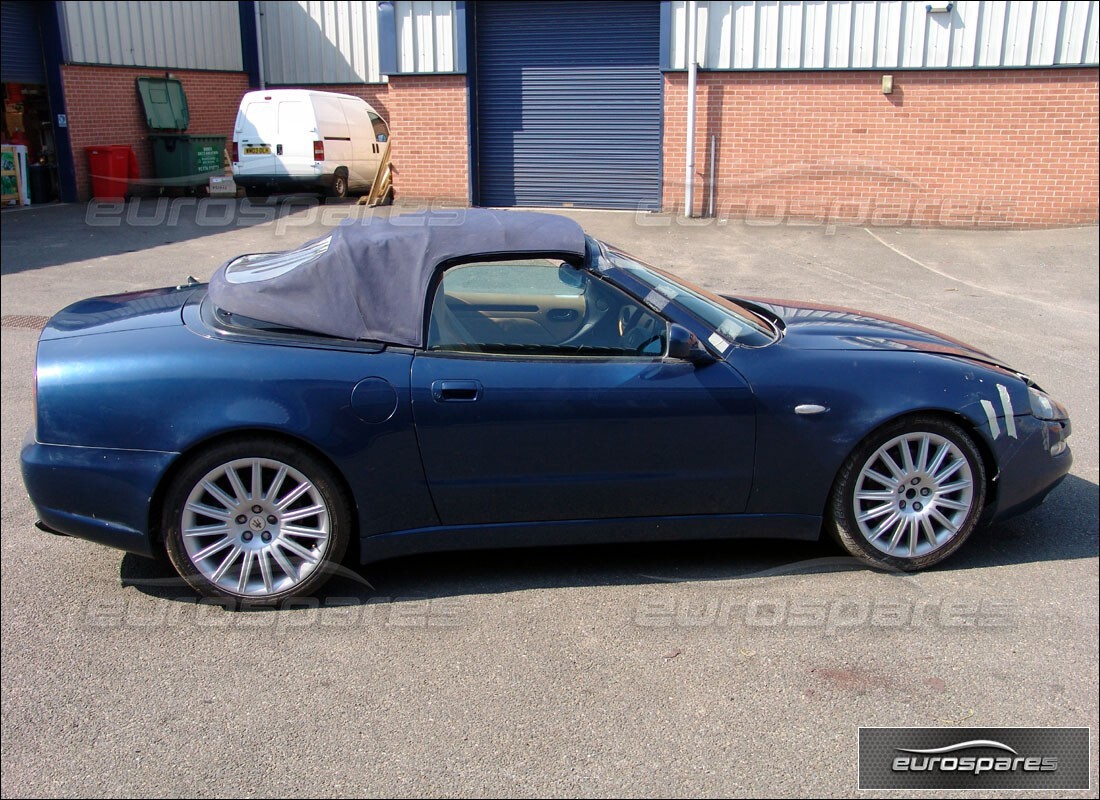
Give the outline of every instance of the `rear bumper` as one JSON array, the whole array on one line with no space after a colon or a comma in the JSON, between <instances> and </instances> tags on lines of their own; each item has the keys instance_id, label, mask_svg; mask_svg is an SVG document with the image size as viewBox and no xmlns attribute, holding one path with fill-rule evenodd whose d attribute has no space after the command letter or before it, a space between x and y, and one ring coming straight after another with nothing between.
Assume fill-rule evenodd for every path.
<instances>
[{"instance_id":1,"label":"rear bumper","mask_svg":"<svg viewBox=\"0 0 1100 800\"><path fill-rule=\"evenodd\" d=\"M88 540L145 556L154 555L154 546L150 528L150 516L152 497L161 478L176 456L172 453L49 445L35 441L32 430L25 438L21 456L22 474L27 491L39 517L40 527L49 531Z\"/></svg>"},{"instance_id":2,"label":"rear bumper","mask_svg":"<svg viewBox=\"0 0 1100 800\"><path fill-rule=\"evenodd\" d=\"M238 174L234 173L235 184L247 190L253 190L275 192L282 192L330 190L335 176L331 174L325 175L295 176L268 174Z\"/></svg>"}]
</instances>

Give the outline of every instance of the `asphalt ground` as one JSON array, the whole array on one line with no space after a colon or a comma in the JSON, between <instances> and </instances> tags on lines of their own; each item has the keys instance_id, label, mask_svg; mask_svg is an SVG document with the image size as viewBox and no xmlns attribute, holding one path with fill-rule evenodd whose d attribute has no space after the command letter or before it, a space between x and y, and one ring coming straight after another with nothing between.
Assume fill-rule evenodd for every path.
<instances>
[{"instance_id":1,"label":"asphalt ground","mask_svg":"<svg viewBox=\"0 0 1100 800\"><path fill-rule=\"evenodd\" d=\"M368 566L331 583L314 602L271 612L233 613L199 602L163 565L98 546L39 532L18 471L19 446L31 422L36 321L85 296L202 280L231 255L293 247L343 216L370 213L349 204L325 207L179 199L129 206L62 206L7 212L2 215L2 637L2 792L4 796L204 795L843 796L857 795L856 750L858 726L1089 726L1092 789L1064 796L1097 796L1098 665L1097 227L1023 232L700 221L622 213L570 211L589 232L714 290L855 306L920 323L987 349L1032 376L1072 411L1074 471L1043 505L1022 518L982 531L942 567L904 578L852 567L830 544L740 542L579 548L412 557Z\"/></svg>"}]
</instances>

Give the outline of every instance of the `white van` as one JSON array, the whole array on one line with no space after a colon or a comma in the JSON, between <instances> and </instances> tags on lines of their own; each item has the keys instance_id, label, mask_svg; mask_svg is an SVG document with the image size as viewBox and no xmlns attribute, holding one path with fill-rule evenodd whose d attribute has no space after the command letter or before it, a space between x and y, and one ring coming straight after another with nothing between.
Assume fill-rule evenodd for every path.
<instances>
[{"instance_id":1,"label":"white van","mask_svg":"<svg viewBox=\"0 0 1100 800\"><path fill-rule=\"evenodd\" d=\"M236 183L250 196L260 196L276 191L307 191L320 193L322 197L345 197L349 191L367 191L374 178L389 138L389 127L369 104L355 96L302 89L277 89L249 92L243 96L235 124L232 148L233 175Z\"/></svg>"}]
</instances>

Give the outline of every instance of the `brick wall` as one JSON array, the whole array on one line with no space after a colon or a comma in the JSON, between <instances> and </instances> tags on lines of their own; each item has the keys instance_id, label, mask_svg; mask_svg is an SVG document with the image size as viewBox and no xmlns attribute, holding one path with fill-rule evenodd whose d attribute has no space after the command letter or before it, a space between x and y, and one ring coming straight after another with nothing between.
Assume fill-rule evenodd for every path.
<instances>
[{"instance_id":1,"label":"brick wall","mask_svg":"<svg viewBox=\"0 0 1100 800\"><path fill-rule=\"evenodd\" d=\"M699 73L696 118L696 212L708 200L708 143L712 134L718 139L715 200L719 217L778 219L786 217L826 221L831 219L864 223L964 226L1035 226L1091 223L1098 219L1098 71L1094 69L893 72L894 93L886 96L881 92L881 72ZM683 209L685 172L686 73L668 73L665 80L665 136L663 201L666 210Z\"/></svg>"},{"instance_id":2,"label":"brick wall","mask_svg":"<svg viewBox=\"0 0 1100 800\"><path fill-rule=\"evenodd\" d=\"M393 176L396 195L402 199L441 200L465 203L469 200L469 166L466 75L427 75L423 76L391 76L388 84L338 85L315 85L308 88L354 95L362 98L379 112L391 127Z\"/></svg>"},{"instance_id":3,"label":"brick wall","mask_svg":"<svg viewBox=\"0 0 1100 800\"><path fill-rule=\"evenodd\" d=\"M86 201L90 196L89 170L85 147L103 145L131 145L137 155L140 178L153 178L152 151L148 138L149 132L136 86L138 77L165 77L166 69L73 65L62 65L61 71L77 180L78 198ZM248 89L247 73L180 70L171 70L171 74L180 80L187 98L190 116L189 134L224 135L231 142L234 122L241 98Z\"/></svg>"}]
</instances>

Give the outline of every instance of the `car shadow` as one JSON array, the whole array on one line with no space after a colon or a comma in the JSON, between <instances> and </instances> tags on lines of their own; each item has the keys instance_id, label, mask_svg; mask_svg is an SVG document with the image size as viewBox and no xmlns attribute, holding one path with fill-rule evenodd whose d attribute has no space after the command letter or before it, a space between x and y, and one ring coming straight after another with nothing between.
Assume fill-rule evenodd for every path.
<instances>
[{"instance_id":1,"label":"car shadow","mask_svg":"<svg viewBox=\"0 0 1100 800\"><path fill-rule=\"evenodd\" d=\"M539 589L658 584L672 582L709 582L823 573L866 568L844 554L827 537L817 543L770 540L727 540L580 546L439 553L402 557L365 566L340 567L318 596L320 604L336 598L341 605L420 600L478 594L494 594ZM1042 506L1023 516L976 532L962 550L935 570L958 571L1050 561L1095 558L1098 554L1097 510L1100 491L1098 484L1070 475ZM178 578L166 560L156 561L129 554L121 560L121 584L162 599L194 603L198 596Z\"/></svg>"},{"instance_id":2,"label":"car shadow","mask_svg":"<svg viewBox=\"0 0 1100 800\"><path fill-rule=\"evenodd\" d=\"M4 276L74 262L93 261L263 225L284 230L312 230L326 224L334 224L347 215L366 213L355 206L355 198L322 204L314 195L287 194L255 199L228 197L136 197L126 203L93 201L88 203L33 207L18 213L5 213L0 271ZM237 255L238 244L232 238L225 242L215 238L211 244L211 253L226 248L220 255L227 258ZM350 208L325 211L330 204ZM64 236L55 235L57 231L66 231Z\"/></svg>"}]
</instances>

